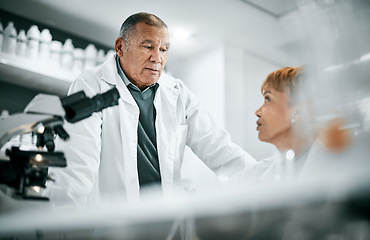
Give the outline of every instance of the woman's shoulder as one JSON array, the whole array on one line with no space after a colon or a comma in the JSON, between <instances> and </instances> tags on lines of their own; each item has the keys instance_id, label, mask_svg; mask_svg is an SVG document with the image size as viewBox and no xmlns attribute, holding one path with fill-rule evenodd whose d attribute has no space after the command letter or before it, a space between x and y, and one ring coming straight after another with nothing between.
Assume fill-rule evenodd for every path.
<instances>
[{"instance_id":1,"label":"woman's shoulder","mask_svg":"<svg viewBox=\"0 0 370 240\"><path fill-rule=\"evenodd\" d=\"M262 176L266 175L266 174L273 165L274 161L274 157L268 157L270 158L266 158L259 160L257 160L257 162L255 170L257 177L258 178L262 177Z\"/></svg>"}]
</instances>

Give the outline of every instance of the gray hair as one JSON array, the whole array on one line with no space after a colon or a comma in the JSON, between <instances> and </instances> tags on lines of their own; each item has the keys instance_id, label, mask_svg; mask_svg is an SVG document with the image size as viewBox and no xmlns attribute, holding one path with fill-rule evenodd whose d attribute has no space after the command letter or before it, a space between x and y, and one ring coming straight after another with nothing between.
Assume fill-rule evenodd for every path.
<instances>
[{"instance_id":1,"label":"gray hair","mask_svg":"<svg viewBox=\"0 0 370 240\"><path fill-rule=\"evenodd\" d=\"M129 42L129 38L135 34L135 27L137 23L141 22L151 26L153 26L161 28L168 28L165 22L163 21L158 17L153 14L148 13L144 12L140 12L130 16L125 20L121 26L119 36L121 38L125 41L126 50L127 50Z\"/></svg>"}]
</instances>

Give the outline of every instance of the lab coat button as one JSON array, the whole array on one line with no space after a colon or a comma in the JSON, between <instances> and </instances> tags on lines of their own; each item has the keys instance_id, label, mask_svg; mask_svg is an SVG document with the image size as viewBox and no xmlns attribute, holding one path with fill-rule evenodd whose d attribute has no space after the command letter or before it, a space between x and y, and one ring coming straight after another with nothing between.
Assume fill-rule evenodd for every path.
<instances>
[{"instance_id":1,"label":"lab coat button","mask_svg":"<svg viewBox=\"0 0 370 240\"><path fill-rule=\"evenodd\" d=\"M131 114L130 116L129 116L131 120L134 120L135 118L135 116Z\"/></svg>"}]
</instances>

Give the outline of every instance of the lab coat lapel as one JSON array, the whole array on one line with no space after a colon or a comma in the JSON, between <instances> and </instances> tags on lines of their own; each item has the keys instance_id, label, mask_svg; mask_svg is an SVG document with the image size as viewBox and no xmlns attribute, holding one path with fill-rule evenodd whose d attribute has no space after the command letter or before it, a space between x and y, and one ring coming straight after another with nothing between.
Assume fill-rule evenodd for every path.
<instances>
[{"instance_id":1,"label":"lab coat lapel","mask_svg":"<svg viewBox=\"0 0 370 240\"><path fill-rule=\"evenodd\" d=\"M110 59L105 62L102 68L102 79L108 83L116 86L119 92L120 96L123 101L128 103L131 104L136 105L136 103L126 86L125 86L123 81L119 75L117 70L116 63L116 55L114 54Z\"/></svg>"},{"instance_id":2,"label":"lab coat lapel","mask_svg":"<svg viewBox=\"0 0 370 240\"><path fill-rule=\"evenodd\" d=\"M139 198L139 185L137 167L137 131L139 115L139 109L135 101L117 72L115 56L106 62L102 69L102 76L103 80L113 85L115 85L119 92L120 96L118 108L120 117L119 121L122 147L121 146L124 164L124 175L128 201L137 201Z\"/></svg>"},{"instance_id":3,"label":"lab coat lapel","mask_svg":"<svg viewBox=\"0 0 370 240\"><path fill-rule=\"evenodd\" d=\"M159 80L159 87L155 96L154 103L156 110L156 118L157 145L159 160L162 182L162 187L164 195L171 194L173 189L174 171L175 152L176 132L172 131L176 128L177 123L176 118L176 107L177 101L179 94L178 90L173 87L166 84Z\"/></svg>"}]
</instances>

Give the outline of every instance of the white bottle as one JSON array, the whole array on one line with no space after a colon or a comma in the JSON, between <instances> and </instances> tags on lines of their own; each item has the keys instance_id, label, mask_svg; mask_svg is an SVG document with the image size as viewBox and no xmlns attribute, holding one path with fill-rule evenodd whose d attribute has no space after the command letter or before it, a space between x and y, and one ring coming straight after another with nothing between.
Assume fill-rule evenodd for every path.
<instances>
[{"instance_id":1,"label":"white bottle","mask_svg":"<svg viewBox=\"0 0 370 240\"><path fill-rule=\"evenodd\" d=\"M1 22L1 18L0 20L0 51L2 51L3 39L3 29L4 31L3 26Z\"/></svg>"},{"instance_id":2,"label":"white bottle","mask_svg":"<svg viewBox=\"0 0 370 240\"><path fill-rule=\"evenodd\" d=\"M100 49L98 52L97 57L97 61L96 65L99 65L103 63L105 59L105 55L104 50Z\"/></svg>"},{"instance_id":3,"label":"white bottle","mask_svg":"<svg viewBox=\"0 0 370 240\"><path fill-rule=\"evenodd\" d=\"M27 45L27 37L25 33L25 30L20 30L20 31L17 38L16 51L16 55L20 57L26 57Z\"/></svg>"},{"instance_id":4,"label":"white bottle","mask_svg":"<svg viewBox=\"0 0 370 240\"><path fill-rule=\"evenodd\" d=\"M97 50L94 44L90 44L86 47L85 52L85 62L84 69L90 69L94 67L95 67L96 63L97 54Z\"/></svg>"},{"instance_id":5,"label":"white bottle","mask_svg":"<svg viewBox=\"0 0 370 240\"><path fill-rule=\"evenodd\" d=\"M30 29L27 31L28 43L27 54L25 55L29 58L33 59L37 59L38 57L39 50L40 32L37 26L36 25L32 25Z\"/></svg>"},{"instance_id":6,"label":"white bottle","mask_svg":"<svg viewBox=\"0 0 370 240\"><path fill-rule=\"evenodd\" d=\"M107 59L111 58L111 56L116 52L113 50L109 50L105 56L105 60L109 60Z\"/></svg>"},{"instance_id":7,"label":"white bottle","mask_svg":"<svg viewBox=\"0 0 370 240\"><path fill-rule=\"evenodd\" d=\"M60 41L57 41L55 40L51 42L50 47L50 64L55 66L60 67L61 58L62 44Z\"/></svg>"},{"instance_id":8,"label":"white bottle","mask_svg":"<svg viewBox=\"0 0 370 240\"><path fill-rule=\"evenodd\" d=\"M3 52L9 53L10 54L15 54L17 35L17 33L13 22L9 22L7 26L4 30L3 43L2 48Z\"/></svg>"},{"instance_id":9,"label":"white bottle","mask_svg":"<svg viewBox=\"0 0 370 240\"><path fill-rule=\"evenodd\" d=\"M74 57L73 65L72 69L73 73L78 74L82 72L84 68L84 50L80 48L75 48L73 53Z\"/></svg>"},{"instance_id":10,"label":"white bottle","mask_svg":"<svg viewBox=\"0 0 370 240\"><path fill-rule=\"evenodd\" d=\"M8 117L10 115L8 110L7 109L3 109L1 112L0 116L0 120L4 119Z\"/></svg>"},{"instance_id":11,"label":"white bottle","mask_svg":"<svg viewBox=\"0 0 370 240\"><path fill-rule=\"evenodd\" d=\"M52 39L49 29L43 29L40 35L40 39L39 54L39 59L43 61L48 61L50 56L50 46Z\"/></svg>"},{"instance_id":12,"label":"white bottle","mask_svg":"<svg viewBox=\"0 0 370 240\"><path fill-rule=\"evenodd\" d=\"M73 60L73 53L74 47L71 39L67 39L64 44L62 48L61 59L61 67L66 69L68 70L72 70Z\"/></svg>"}]
</instances>

